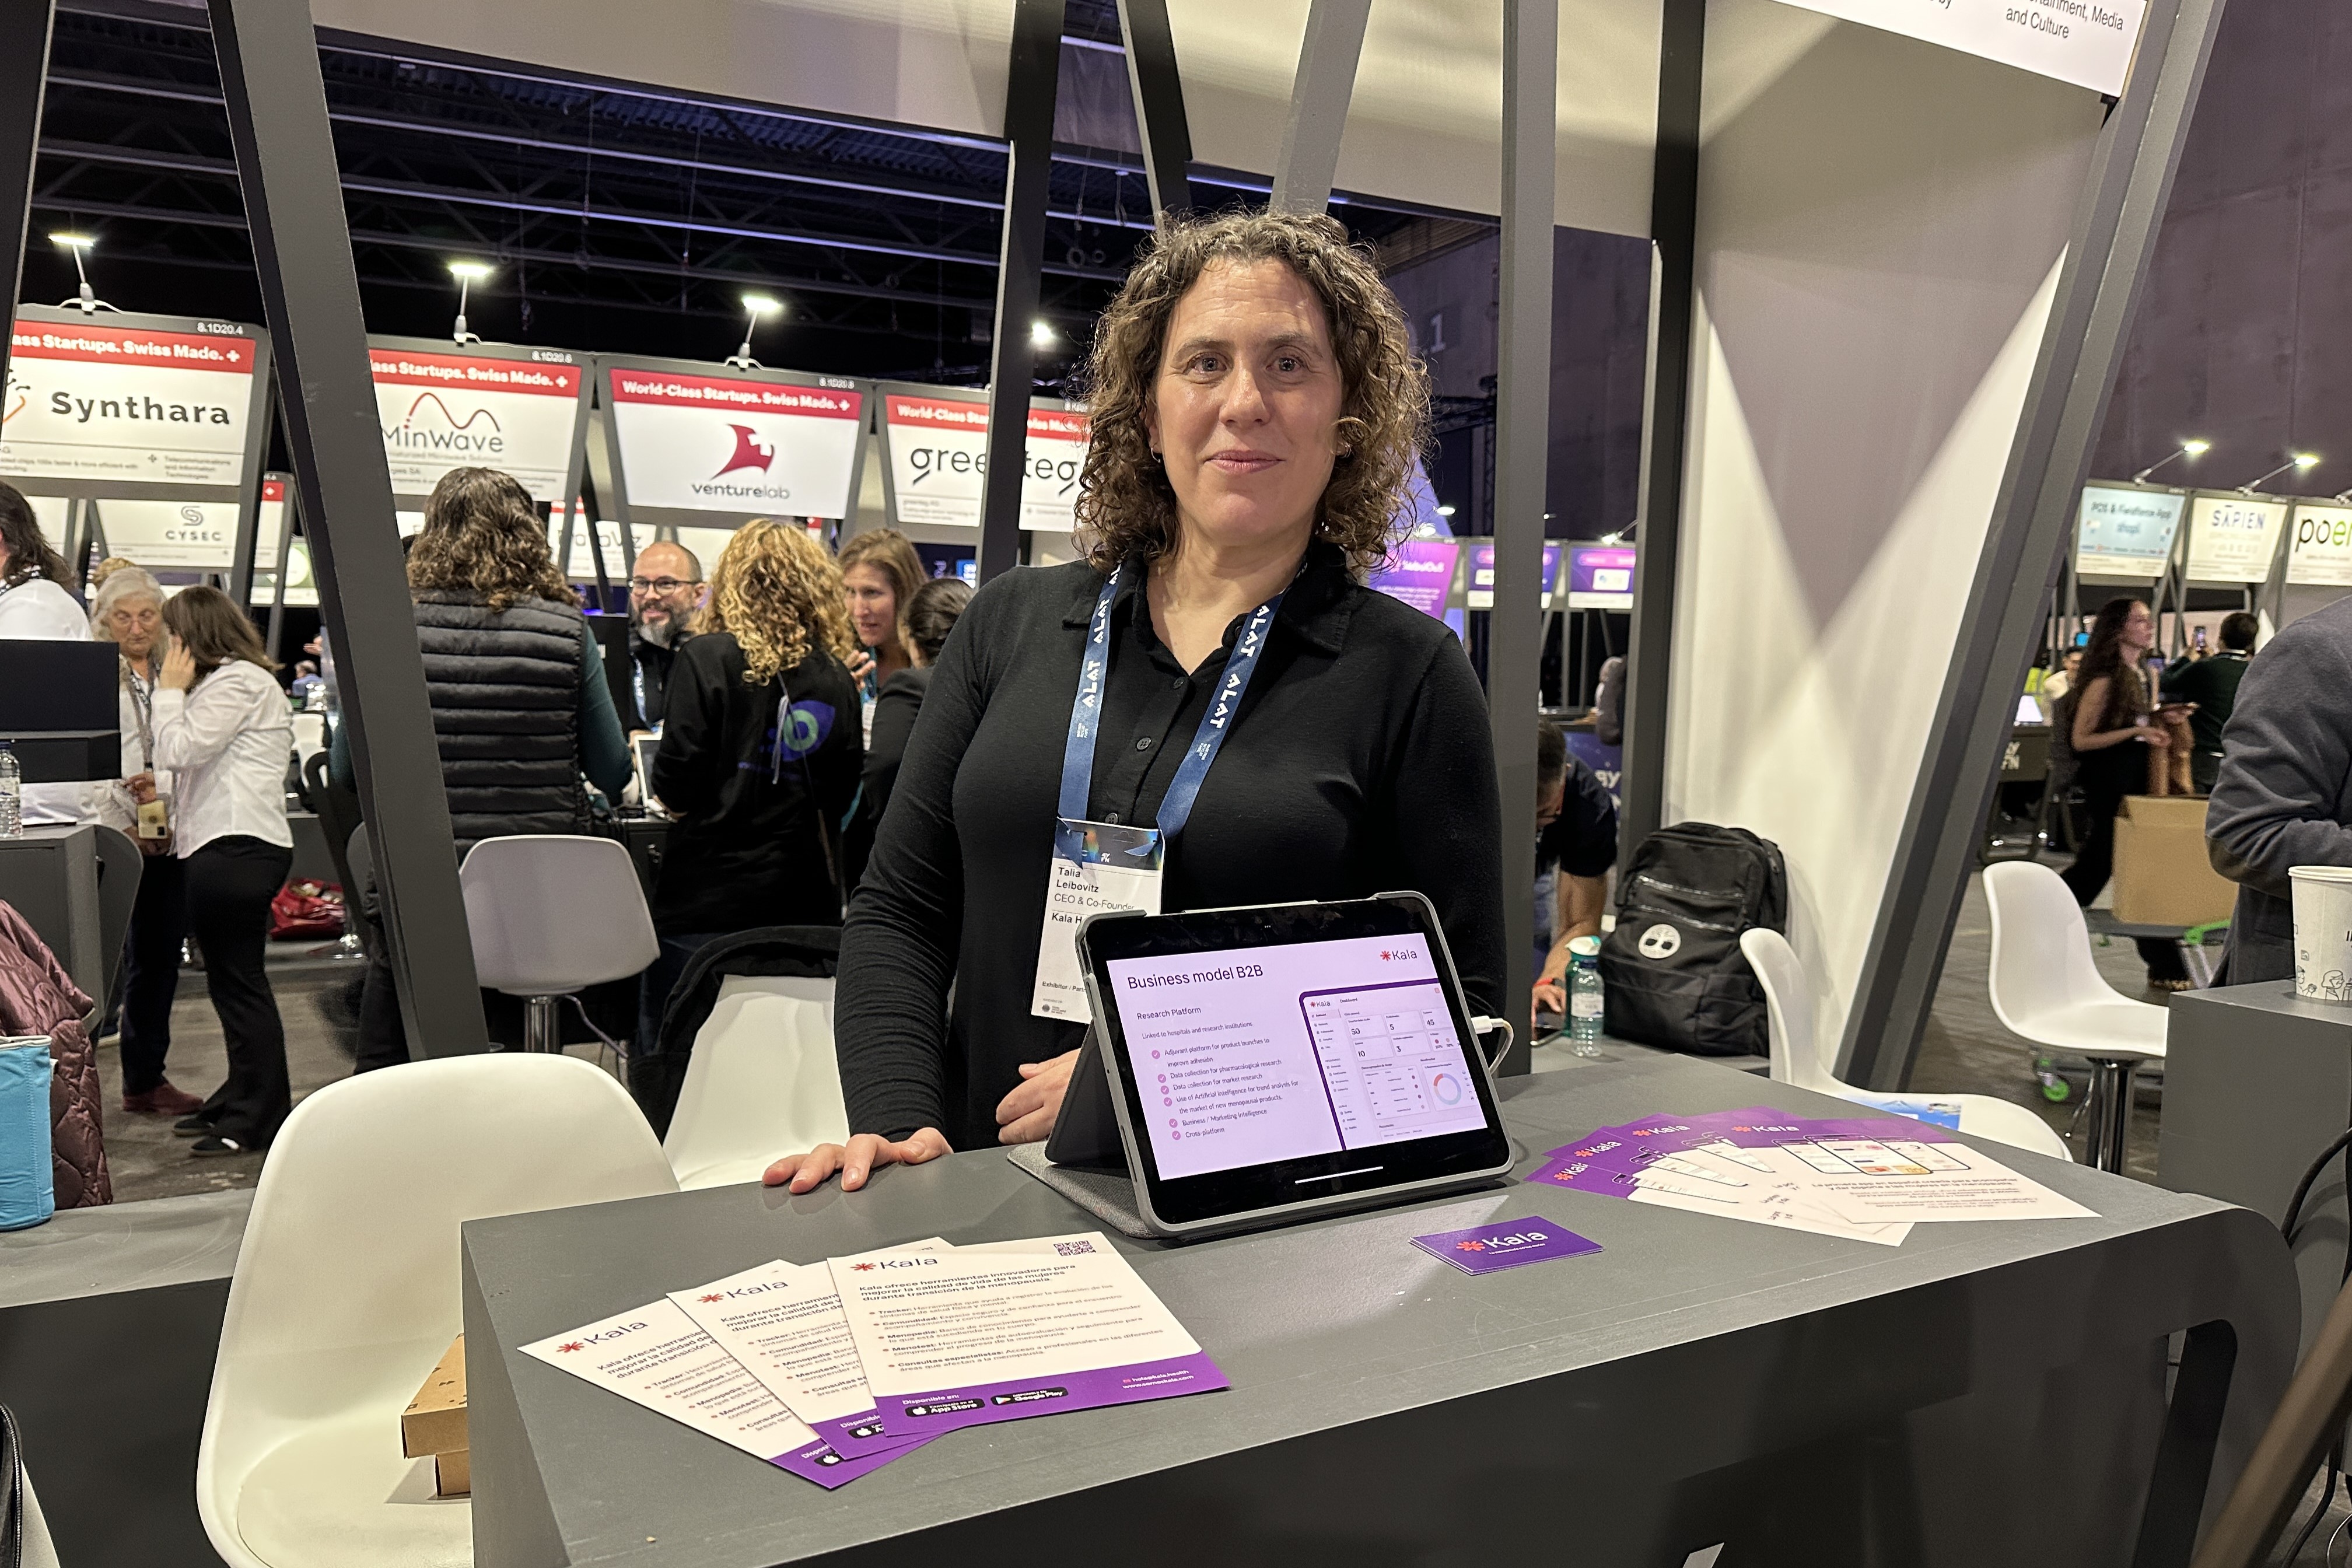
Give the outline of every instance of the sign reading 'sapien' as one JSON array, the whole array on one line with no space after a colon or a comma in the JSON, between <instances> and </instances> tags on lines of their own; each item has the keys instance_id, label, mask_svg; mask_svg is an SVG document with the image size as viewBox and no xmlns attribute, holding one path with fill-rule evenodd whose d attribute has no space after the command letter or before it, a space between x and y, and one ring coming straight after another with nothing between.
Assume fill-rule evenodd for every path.
<instances>
[{"instance_id":1,"label":"sign reading 'sapien'","mask_svg":"<svg viewBox=\"0 0 2352 1568\"><path fill-rule=\"evenodd\" d=\"M2120 95L2145 17L2145 0L1789 0L1801 7L1984 58L2107 95Z\"/></svg>"}]
</instances>

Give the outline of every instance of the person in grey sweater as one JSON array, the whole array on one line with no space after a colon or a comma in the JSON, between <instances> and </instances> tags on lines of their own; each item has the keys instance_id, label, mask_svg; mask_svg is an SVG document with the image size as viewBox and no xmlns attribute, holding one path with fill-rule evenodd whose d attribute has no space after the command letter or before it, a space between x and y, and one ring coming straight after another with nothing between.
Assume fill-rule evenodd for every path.
<instances>
[{"instance_id":1,"label":"person in grey sweater","mask_svg":"<svg viewBox=\"0 0 2352 1568\"><path fill-rule=\"evenodd\" d=\"M2222 735L2223 755L2209 805L2206 826L2209 858L2217 871L2239 884L2223 984L2294 978L2294 968L2289 868L2305 865L2352 866L2352 595L2282 628L2255 657L2239 686L2234 708Z\"/></svg>"}]
</instances>

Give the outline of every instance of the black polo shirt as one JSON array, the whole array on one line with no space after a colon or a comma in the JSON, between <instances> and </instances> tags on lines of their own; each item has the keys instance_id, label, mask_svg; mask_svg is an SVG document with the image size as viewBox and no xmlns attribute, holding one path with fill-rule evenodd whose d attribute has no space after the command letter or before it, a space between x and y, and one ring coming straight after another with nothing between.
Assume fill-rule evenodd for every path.
<instances>
[{"instance_id":1,"label":"black polo shirt","mask_svg":"<svg viewBox=\"0 0 2352 1568\"><path fill-rule=\"evenodd\" d=\"M1083 1027L1030 1015L1065 742L1087 627L1103 580L1088 565L1008 572L978 593L944 647L843 936L835 1035L852 1130L899 1136L937 1125L959 1149L995 1142L994 1106L1020 1081L1017 1068L1076 1047ZM1229 735L1167 860L1164 910L1357 897L1415 888L1435 903L1473 1009L1496 1014L1504 951L1497 791L1484 694L1455 638L1442 624L1356 583L1338 549L1318 542L1286 596ZM1221 650L1188 674L1154 634L1136 569L1113 606L1110 662L1088 812L1097 819L1150 823L1225 663Z\"/></svg>"},{"instance_id":2,"label":"black polo shirt","mask_svg":"<svg viewBox=\"0 0 2352 1568\"><path fill-rule=\"evenodd\" d=\"M1538 836L1537 875L1557 868L1571 876L1586 878L1603 877L1616 861L1619 816L1605 785L1581 759L1570 753L1559 816Z\"/></svg>"}]
</instances>

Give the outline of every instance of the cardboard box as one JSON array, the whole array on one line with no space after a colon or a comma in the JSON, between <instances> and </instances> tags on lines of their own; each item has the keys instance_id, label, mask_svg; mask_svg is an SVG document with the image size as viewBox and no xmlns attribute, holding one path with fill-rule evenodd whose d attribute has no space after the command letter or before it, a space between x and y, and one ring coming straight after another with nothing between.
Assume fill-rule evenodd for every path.
<instances>
[{"instance_id":1,"label":"cardboard box","mask_svg":"<svg viewBox=\"0 0 2352 1568\"><path fill-rule=\"evenodd\" d=\"M412 1458L463 1452L468 1448L464 1341L462 1333L444 1354L403 1415L401 1425L404 1457Z\"/></svg>"},{"instance_id":2,"label":"cardboard box","mask_svg":"<svg viewBox=\"0 0 2352 1568\"><path fill-rule=\"evenodd\" d=\"M2126 796L2115 824L2113 914L2122 923L2188 927L2231 918L2237 887L2211 868L2207 851L2204 824L2208 802L2204 796Z\"/></svg>"},{"instance_id":3,"label":"cardboard box","mask_svg":"<svg viewBox=\"0 0 2352 1568\"><path fill-rule=\"evenodd\" d=\"M470 1495L470 1468L468 1450L460 1449L436 1455L436 1496L444 1498Z\"/></svg>"}]
</instances>

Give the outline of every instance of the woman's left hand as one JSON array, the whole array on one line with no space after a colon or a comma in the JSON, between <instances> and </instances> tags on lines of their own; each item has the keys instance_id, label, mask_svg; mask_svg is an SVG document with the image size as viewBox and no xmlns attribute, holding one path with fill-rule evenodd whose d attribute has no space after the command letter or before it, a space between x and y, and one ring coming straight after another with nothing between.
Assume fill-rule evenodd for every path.
<instances>
[{"instance_id":1,"label":"woman's left hand","mask_svg":"<svg viewBox=\"0 0 2352 1568\"><path fill-rule=\"evenodd\" d=\"M195 681L195 664L193 655L177 637L173 637L162 665L158 683L161 687L185 693Z\"/></svg>"},{"instance_id":2,"label":"woman's left hand","mask_svg":"<svg viewBox=\"0 0 2352 1568\"><path fill-rule=\"evenodd\" d=\"M1019 1068L1024 1081L1003 1098L996 1110L1001 1143L1013 1144L1044 1141L1053 1129L1079 1053L1075 1049L1044 1063L1022 1063Z\"/></svg>"}]
</instances>

